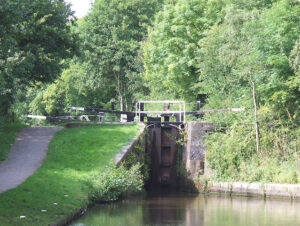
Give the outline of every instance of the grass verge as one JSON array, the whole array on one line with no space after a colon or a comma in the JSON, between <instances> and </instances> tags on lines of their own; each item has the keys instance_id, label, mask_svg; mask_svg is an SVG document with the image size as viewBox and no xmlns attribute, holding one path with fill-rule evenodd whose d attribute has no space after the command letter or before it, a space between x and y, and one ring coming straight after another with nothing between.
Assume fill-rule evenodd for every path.
<instances>
[{"instance_id":1,"label":"grass verge","mask_svg":"<svg viewBox=\"0 0 300 226\"><path fill-rule=\"evenodd\" d=\"M23 124L17 123L12 123L8 124L0 125L0 162L4 161L7 157L11 147L15 140L17 136L21 129L25 127Z\"/></svg>"},{"instance_id":2,"label":"grass verge","mask_svg":"<svg viewBox=\"0 0 300 226\"><path fill-rule=\"evenodd\" d=\"M70 214L76 209L80 208L88 203L87 191L84 189L84 179L91 174L95 174L108 165L113 158L115 154L119 152L122 146L126 145L137 133L139 125L102 125L100 126L92 126L80 127L58 131L55 135L49 146L48 154L42 166L38 169L36 173L15 189L6 192L0 195L0 225L47 225ZM20 219L20 216L26 216L26 219ZM45 210L48 212L41 212Z\"/></svg>"}]
</instances>

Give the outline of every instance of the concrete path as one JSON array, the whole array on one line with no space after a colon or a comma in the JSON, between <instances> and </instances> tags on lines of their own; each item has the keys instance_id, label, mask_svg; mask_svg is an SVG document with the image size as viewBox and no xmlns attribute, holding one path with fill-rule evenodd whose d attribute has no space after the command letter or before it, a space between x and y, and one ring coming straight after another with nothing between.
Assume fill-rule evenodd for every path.
<instances>
[{"instance_id":1,"label":"concrete path","mask_svg":"<svg viewBox=\"0 0 300 226\"><path fill-rule=\"evenodd\" d=\"M41 165L43 160L47 155L48 145L55 132L63 128L64 127L34 127L30 128L24 128L19 134L16 140L11 149L7 159L0 164L0 193L16 187L22 183L38 169Z\"/></svg>"}]
</instances>

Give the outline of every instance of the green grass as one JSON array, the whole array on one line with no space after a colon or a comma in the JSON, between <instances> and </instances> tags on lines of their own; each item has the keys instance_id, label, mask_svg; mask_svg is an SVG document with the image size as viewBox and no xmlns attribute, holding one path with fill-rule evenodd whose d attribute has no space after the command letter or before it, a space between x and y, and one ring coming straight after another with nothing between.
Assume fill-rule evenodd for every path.
<instances>
[{"instance_id":1,"label":"green grass","mask_svg":"<svg viewBox=\"0 0 300 226\"><path fill-rule=\"evenodd\" d=\"M14 142L16 137L22 128L26 126L23 125L18 123L11 124L13 123L9 124L0 125L0 162L4 161L6 159L11 147Z\"/></svg>"},{"instance_id":2,"label":"green grass","mask_svg":"<svg viewBox=\"0 0 300 226\"><path fill-rule=\"evenodd\" d=\"M41 168L21 185L15 189L6 192L0 195L0 225L46 225L72 213L76 209L88 203L87 192L84 186L84 180L90 173L94 173L100 170L107 165L120 150L122 146L126 145L137 133L139 125L102 125L100 126L92 126L80 127L58 131L55 135L49 146L48 155ZM26 216L26 219L20 219L20 216ZM44 208L48 212L41 212ZM57 207L52 203L58 203ZM63 196L68 194L68 197Z\"/></svg>"}]
</instances>

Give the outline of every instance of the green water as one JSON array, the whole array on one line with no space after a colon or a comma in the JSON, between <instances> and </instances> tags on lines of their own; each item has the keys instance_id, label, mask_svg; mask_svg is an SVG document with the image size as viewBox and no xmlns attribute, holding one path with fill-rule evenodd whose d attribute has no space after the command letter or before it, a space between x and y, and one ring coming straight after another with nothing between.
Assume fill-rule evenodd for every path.
<instances>
[{"instance_id":1,"label":"green water","mask_svg":"<svg viewBox=\"0 0 300 226\"><path fill-rule=\"evenodd\" d=\"M111 204L103 205L98 205L88 210L87 214L72 224L74 226L119 226L162 225L210 226L295 226L300 225L300 202L288 200L266 200L258 198L234 197L215 196L182 194L148 194L147 197L134 199L125 200Z\"/></svg>"}]
</instances>

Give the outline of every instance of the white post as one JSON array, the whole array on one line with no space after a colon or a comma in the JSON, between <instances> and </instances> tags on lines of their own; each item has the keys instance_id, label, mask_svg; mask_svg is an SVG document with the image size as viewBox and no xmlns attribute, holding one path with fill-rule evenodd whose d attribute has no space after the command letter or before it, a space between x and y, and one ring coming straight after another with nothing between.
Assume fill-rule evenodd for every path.
<instances>
[{"instance_id":1,"label":"white post","mask_svg":"<svg viewBox=\"0 0 300 226\"><path fill-rule=\"evenodd\" d=\"M135 108L136 114L136 119L134 120L138 121L137 110L138 101L137 103L136 101L136 110Z\"/></svg>"},{"instance_id":2,"label":"white post","mask_svg":"<svg viewBox=\"0 0 300 226\"><path fill-rule=\"evenodd\" d=\"M185 102L183 103L184 109L184 124L186 121L186 113L185 106Z\"/></svg>"},{"instance_id":3,"label":"white post","mask_svg":"<svg viewBox=\"0 0 300 226\"><path fill-rule=\"evenodd\" d=\"M141 113L140 104L142 103L139 102L138 106L139 104L139 122L141 122Z\"/></svg>"},{"instance_id":4,"label":"white post","mask_svg":"<svg viewBox=\"0 0 300 226\"><path fill-rule=\"evenodd\" d=\"M180 112L179 122L180 120L181 122L182 111L181 102L179 102Z\"/></svg>"}]
</instances>

